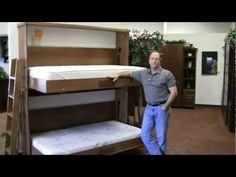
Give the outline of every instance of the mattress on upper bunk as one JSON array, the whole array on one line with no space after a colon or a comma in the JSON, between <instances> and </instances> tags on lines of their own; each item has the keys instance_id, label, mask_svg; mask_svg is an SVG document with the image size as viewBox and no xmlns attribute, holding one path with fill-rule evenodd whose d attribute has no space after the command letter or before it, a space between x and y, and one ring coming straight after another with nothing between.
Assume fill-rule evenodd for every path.
<instances>
[{"instance_id":1,"label":"mattress on upper bunk","mask_svg":"<svg viewBox=\"0 0 236 177\"><path fill-rule=\"evenodd\" d=\"M51 66L29 67L29 88L40 92L49 94L52 93L60 93L82 91L87 91L105 89L110 89L126 87L138 86L141 84L139 82L129 78L121 78L114 83L112 79L108 79L107 76L117 73L125 71L135 71L144 69L146 68L134 66L114 65L74 65L72 66Z\"/></svg>"},{"instance_id":2,"label":"mattress on upper bunk","mask_svg":"<svg viewBox=\"0 0 236 177\"><path fill-rule=\"evenodd\" d=\"M140 128L135 127L127 124L116 121L107 121L105 122L95 123L64 129L33 135L32 140L33 146L44 155L62 155L71 154L100 147L117 143L124 141L135 139L140 137L141 132Z\"/></svg>"},{"instance_id":3,"label":"mattress on upper bunk","mask_svg":"<svg viewBox=\"0 0 236 177\"><path fill-rule=\"evenodd\" d=\"M29 74L31 78L34 78L46 80L57 80L76 79L80 79L99 78L106 78L108 75L125 71L129 70L133 71L145 69L146 68L135 66L114 65L74 65L72 66L48 66L30 67L29 70Z\"/></svg>"}]
</instances>

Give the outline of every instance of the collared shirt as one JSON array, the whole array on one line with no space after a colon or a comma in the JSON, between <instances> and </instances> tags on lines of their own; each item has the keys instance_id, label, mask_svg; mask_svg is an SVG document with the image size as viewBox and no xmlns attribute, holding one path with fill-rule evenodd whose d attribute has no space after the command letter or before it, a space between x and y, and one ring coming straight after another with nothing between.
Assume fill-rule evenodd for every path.
<instances>
[{"instance_id":1,"label":"collared shirt","mask_svg":"<svg viewBox=\"0 0 236 177\"><path fill-rule=\"evenodd\" d=\"M176 80L172 73L169 71L161 67L159 67L156 73L152 73L150 69L145 69L137 71L132 72L132 78L138 81L143 85L146 102L152 104L157 104L161 103L166 102L168 98L170 93L169 88L173 86L176 86Z\"/></svg>"}]
</instances>

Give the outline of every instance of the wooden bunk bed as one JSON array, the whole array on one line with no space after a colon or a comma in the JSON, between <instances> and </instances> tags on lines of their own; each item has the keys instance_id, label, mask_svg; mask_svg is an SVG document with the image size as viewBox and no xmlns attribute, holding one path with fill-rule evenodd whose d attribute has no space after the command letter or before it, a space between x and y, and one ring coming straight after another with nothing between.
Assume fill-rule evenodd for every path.
<instances>
[{"instance_id":1,"label":"wooden bunk bed","mask_svg":"<svg viewBox=\"0 0 236 177\"><path fill-rule=\"evenodd\" d=\"M27 154L112 154L143 146L140 136L140 128L129 125L129 118L135 103L128 100L128 87L137 88L141 86L135 81L128 78L121 78L118 82L114 83L104 75L97 77L91 77L59 79L48 79L36 77L31 73L31 69L35 67L81 66L86 67L86 65L109 66L123 66L128 65L128 52L129 54L128 43L129 31L125 29L117 29L87 26L58 24L50 23L22 23L18 25L19 35L19 58L26 60L26 64L24 78L25 87L24 102L24 111L25 121L28 125L28 129L23 132L24 142L29 142L23 147L23 151ZM68 47L56 47L28 46L28 32L30 27L39 27L86 30L115 32L116 36L116 48L90 48ZM91 104L39 109L29 109L29 98L35 96L35 91L37 91L36 95L63 94L74 92L79 92L99 90L105 90L115 89L115 101L96 103ZM60 139L71 130L74 133L69 143L73 143L73 139L80 141L75 131L89 132L93 131L95 126L101 129L103 126L107 128L103 133L107 138L108 142L94 141L100 138L94 136L88 149L83 146L77 147L71 149L69 144L69 150L63 153L63 145L67 142L57 141L52 145L48 145L48 148L57 148L54 152L43 147L45 142L41 137L48 137L48 139ZM134 134L127 137L125 133L117 135L121 139L116 139L112 136L108 136L112 131L112 126L115 134L115 132L133 132ZM134 104L128 106L128 102ZM122 68L123 71L128 68ZM86 139L86 135L82 139Z\"/></svg>"}]
</instances>

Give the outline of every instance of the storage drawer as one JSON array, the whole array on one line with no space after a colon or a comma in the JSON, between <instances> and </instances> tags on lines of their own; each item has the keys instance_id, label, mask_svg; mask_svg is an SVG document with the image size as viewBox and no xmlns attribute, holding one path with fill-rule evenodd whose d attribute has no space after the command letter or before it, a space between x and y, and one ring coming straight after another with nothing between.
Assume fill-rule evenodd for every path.
<instances>
[{"instance_id":1,"label":"storage drawer","mask_svg":"<svg viewBox=\"0 0 236 177\"><path fill-rule=\"evenodd\" d=\"M183 105L186 107L194 107L195 103L195 96L186 96L186 94L183 98Z\"/></svg>"},{"instance_id":2,"label":"storage drawer","mask_svg":"<svg viewBox=\"0 0 236 177\"><path fill-rule=\"evenodd\" d=\"M186 95L186 97L193 96L194 98L195 94L195 90L191 89L187 89L189 90L184 90L183 94L184 98Z\"/></svg>"}]
</instances>

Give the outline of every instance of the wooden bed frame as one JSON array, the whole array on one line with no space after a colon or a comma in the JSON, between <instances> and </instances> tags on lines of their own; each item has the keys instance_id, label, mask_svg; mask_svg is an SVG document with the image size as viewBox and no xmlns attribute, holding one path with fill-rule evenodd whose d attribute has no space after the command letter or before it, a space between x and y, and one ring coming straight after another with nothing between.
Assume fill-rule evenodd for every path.
<instances>
[{"instance_id":1,"label":"wooden bed frame","mask_svg":"<svg viewBox=\"0 0 236 177\"><path fill-rule=\"evenodd\" d=\"M18 25L19 35L19 58L26 60L26 64L24 78L25 87L24 98L24 108L25 120L28 120L28 130L25 130L23 136L27 145L23 146L23 152L26 154L41 154L32 145L30 135L35 133L55 130L74 126L110 120L116 120L125 123L129 123L128 117L133 116L133 110L136 103L128 100L128 87L139 88L139 84L131 79L123 78L114 84L111 80L106 78L92 79L77 79L69 80L45 81L29 77L28 68L34 66L77 65L88 65L92 64L101 65L128 65L128 58L129 50L128 45L129 31L125 29L104 28L98 27L76 25L72 25L48 23L22 23ZM116 49L85 48L65 47L36 47L28 46L27 38L28 28L33 26L56 28L68 28L90 30L108 31L116 33ZM115 89L115 101L85 105L81 105L59 108L52 108L36 110L29 110L28 100L32 95L31 88L46 94L54 94L72 92L109 89ZM143 145L140 137L132 140L122 142L86 151L80 152L77 154L113 154L142 146ZM86 117L86 120L82 119L78 119L78 117ZM128 102L133 104L128 106Z\"/></svg>"}]
</instances>

